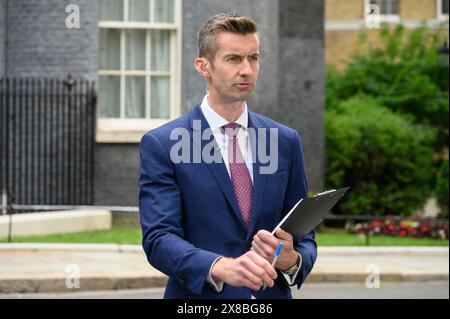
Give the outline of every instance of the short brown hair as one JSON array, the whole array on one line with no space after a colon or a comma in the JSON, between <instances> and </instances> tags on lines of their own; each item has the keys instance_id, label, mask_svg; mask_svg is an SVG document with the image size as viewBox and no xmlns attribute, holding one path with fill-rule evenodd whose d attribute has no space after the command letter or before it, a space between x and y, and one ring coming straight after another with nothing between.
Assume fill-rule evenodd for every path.
<instances>
[{"instance_id":1,"label":"short brown hair","mask_svg":"<svg viewBox=\"0 0 450 319\"><path fill-rule=\"evenodd\" d=\"M257 33L257 25L251 18L242 16L235 13L221 13L211 17L205 22L203 23L198 32L198 37L199 57L206 57L211 60L213 60L216 52L215 37L219 32L229 32L243 35Z\"/></svg>"}]
</instances>

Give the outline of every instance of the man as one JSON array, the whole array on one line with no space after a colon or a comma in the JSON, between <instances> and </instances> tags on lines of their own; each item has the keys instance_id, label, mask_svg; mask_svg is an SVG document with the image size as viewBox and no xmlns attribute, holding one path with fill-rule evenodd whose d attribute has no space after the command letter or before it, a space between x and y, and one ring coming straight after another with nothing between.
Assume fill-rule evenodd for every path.
<instances>
[{"instance_id":1,"label":"man","mask_svg":"<svg viewBox=\"0 0 450 319\"><path fill-rule=\"evenodd\" d=\"M291 298L290 285L300 286L309 274L316 260L317 252L314 231L304 238L293 236L279 228L274 236L270 233L294 204L307 195L307 183L300 139L296 131L248 110L246 103L255 88L259 70L259 39L255 22L249 18L231 14L218 14L208 19L200 28L198 36L200 53L194 64L196 71L207 80L208 92L201 103L185 115L144 135L140 147L141 162L140 175L140 209L144 248L150 264L169 276L164 298ZM273 137L275 131L277 146L270 150L276 161L277 168L267 174L264 169L259 150L264 148ZM280 257L273 268L272 263L279 242L283 243ZM189 147L180 146L179 136L188 136ZM203 159L211 150L215 152L215 162ZM193 159L196 152L203 155L200 161Z\"/></svg>"}]
</instances>

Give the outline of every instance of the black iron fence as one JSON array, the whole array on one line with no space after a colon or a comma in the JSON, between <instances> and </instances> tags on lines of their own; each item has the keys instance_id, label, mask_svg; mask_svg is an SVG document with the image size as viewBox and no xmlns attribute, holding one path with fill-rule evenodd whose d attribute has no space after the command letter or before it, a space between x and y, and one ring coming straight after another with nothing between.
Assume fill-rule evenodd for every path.
<instances>
[{"instance_id":1,"label":"black iron fence","mask_svg":"<svg viewBox=\"0 0 450 319\"><path fill-rule=\"evenodd\" d=\"M9 203L28 205L32 204L51 205L91 205L93 201L93 172L95 135L96 101L95 86L93 82L69 77L65 80L48 78L0 78L0 194L7 195Z\"/></svg>"}]
</instances>

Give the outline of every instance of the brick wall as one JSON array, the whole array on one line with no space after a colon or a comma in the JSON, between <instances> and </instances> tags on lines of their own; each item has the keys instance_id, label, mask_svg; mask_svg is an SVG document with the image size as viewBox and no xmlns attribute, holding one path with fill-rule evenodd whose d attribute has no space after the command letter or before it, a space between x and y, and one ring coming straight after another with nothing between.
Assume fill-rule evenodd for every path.
<instances>
[{"instance_id":1,"label":"brick wall","mask_svg":"<svg viewBox=\"0 0 450 319\"><path fill-rule=\"evenodd\" d=\"M325 0L325 20L343 20L347 19L351 20L362 19L364 18L364 0Z\"/></svg>"},{"instance_id":2,"label":"brick wall","mask_svg":"<svg viewBox=\"0 0 450 319\"><path fill-rule=\"evenodd\" d=\"M6 56L8 63L6 67L7 76L36 76L65 77L70 73L75 76L79 76L91 79L95 79L97 75L98 41L98 1L86 0L16 0L8 2L8 45L6 49ZM66 27L66 8L67 4L77 4L80 9L80 29L70 29Z\"/></svg>"},{"instance_id":3,"label":"brick wall","mask_svg":"<svg viewBox=\"0 0 450 319\"><path fill-rule=\"evenodd\" d=\"M435 19L437 14L437 0L408 0L406 1L400 1L400 7L399 5L400 15L401 19Z\"/></svg>"}]
</instances>

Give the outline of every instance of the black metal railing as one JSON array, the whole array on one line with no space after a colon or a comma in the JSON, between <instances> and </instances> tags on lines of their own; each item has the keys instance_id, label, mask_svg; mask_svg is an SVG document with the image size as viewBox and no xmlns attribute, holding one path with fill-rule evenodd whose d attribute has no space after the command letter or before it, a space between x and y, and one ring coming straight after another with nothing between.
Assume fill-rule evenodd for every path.
<instances>
[{"instance_id":1,"label":"black metal railing","mask_svg":"<svg viewBox=\"0 0 450 319\"><path fill-rule=\"evenodd\" d=\"M93 177L96 107L95 83L82 79L74 79L70 76L65 80L49 78L0 78L0 193L6 193L10 203L22 204L61 205L91 205L93 201Z\"/></svg>"}]
</instances>

